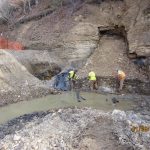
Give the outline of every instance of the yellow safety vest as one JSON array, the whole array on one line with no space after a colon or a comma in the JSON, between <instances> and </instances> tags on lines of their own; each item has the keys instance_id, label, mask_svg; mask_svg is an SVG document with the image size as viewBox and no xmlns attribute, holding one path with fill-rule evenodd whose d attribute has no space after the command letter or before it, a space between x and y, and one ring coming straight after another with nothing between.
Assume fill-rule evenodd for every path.
<instances>
[{"instance_id":1,"label":"yellow safety vest","mask_svg":"<svg viewBox=\"0 0 150 150\"><path fill-rule=\"evenodd\" d=\"M88 76L88 79L92 81L96 81L96 76L94 72L92 71L91 71Z\"/></svg>"},{"instance_id":2,"label":"yellow safety vest","mask_svg":"<svg viewBox=\"0 0 150 150\"><path fill-rule=\"evenodd\" d=\"M68 78L71 79L78 79L78 78L74 71L70 71L69 74Z\"/></svg>"}]
</instances>

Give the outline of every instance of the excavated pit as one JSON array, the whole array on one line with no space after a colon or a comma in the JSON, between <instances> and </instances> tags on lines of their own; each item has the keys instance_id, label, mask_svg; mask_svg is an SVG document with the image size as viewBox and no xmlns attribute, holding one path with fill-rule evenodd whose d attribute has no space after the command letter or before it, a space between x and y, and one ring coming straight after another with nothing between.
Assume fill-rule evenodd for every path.
<instances>
[{"instance_id":1,"label":"excavated pit","mask_svg":"<svg viewBox=\"0 0 150 150\"><path fill-rule=\"evenodd\" d=\"M98 118L96 124L92 124L90 128L85 128L86 132L84 134L80 134L82 138L78 137L78 134L75 135L75 138L79 141L81 145L80 145L75 141L73 141L73 147L76 148L87 149L89 148L86 147L90 147L89 149L94 149L103 145L105 150L106 149L111 149L115 148L119 150L120 149L130 149L129 147L123 148L122 146L118 145L117 146L118 138L117 140L112 136L107 136L105 135L109 135L113 132L112 130L108 133L105 132L106 127L111 128L112 122L110 121L105 120L104 118L100 118L99 120ZM129 49L128 42L126 34L125 27L120 27L116 26L115 27L102 28L98 28L100 37L103 41L109 39L110 39L110 46L113 39L113 38L117 40L118 39L122 39L121 43L125 43L123 47L125 47L126 51L125 53L128 53L128 57L131 58L135 58L137 57L136 53L129 53ZM50 64L47 62L39 62L41 63L36 63L31 65L32 70L30 73L34 74L33 75L41 80L49 80L54 76L61 72L61 68L58 65L54 64ZM124 88L125 94L129 92L129 93L136 94L144 94L149 95L150 91L150 85L148 82L146 83L140 81L140 80L135 79L125 80L125 86ZM24 125L24 120L20 117L22 119L15 119L8 123L8 126L4 126L4 128L0 128L0 130L1 130L5 131L4 135L11 134L16 131L21 130ZM98 82L99 86L112 85L111 88L117 88L117 84L115 79L108 76L109 77L98 77ZM30 114L32 115L26 115L25 118L25 122L28 123L33 119L38 120L35 124L37 125L40 124L42 118L46 116L47 113L41 113L41 118L36 118L39 115ZM25 23L30 21L37 20L51 13L51 9L50 12L47 12L40 14L34 18L30 18L30 17L25 20L24 20L19 23ZM67 123L72 121L73 122L70 129L75 129L71 127L76 123L76 119L80 116L81 116L81 112L79 112L79 116L77 113L77 118L75 118L68 120L68 116L72 114L74 115L74 110L73 112L69 112L65 119ZM58 116L54 112L54 116L56 116L56 120L53 122L57 124L56 125L60 123ZM95 69L97 70L103 67L104 66L100 61L99 67ZM42 130L45 129L46 125L50 126L50 122L46 123L48 124L43 124L43 126ZM95 3L100 3L104 1L105 0L95 0ZM107 139L114 141L114 142L111 146L110 141L104 141ZM95 139L99 140L100 138L103 142L98 143ZM78 133L82 133L83 130L80 129ZM48 131L52 131L53 127L47 130ZM52 148L56 147L57 146L54 142L54 144ZM29 129L27 133L31 133L31 129ZM61 114L61 109L57 114ZM13 124L13 128L9 127L9 125L12 126ZM147 104L147 108L149 112L149 108ZM90 112L85 114L90 114L91 114L91 110ZM57 142L59 138L58 136L58 138L56 136ZM95 143L96 143L96 147L93 147ZM17 145L18 150L20 147L18 145ZM82 120L80 119L77 121L79 122ZM101 70L99 71L103 72L105 71ZM142 97L140 101L143 101ZM145 112L145 108L141 108L144 110ZM41 127L40 129L39 127L39 131L41 131ZM9 138L11 139L13 135ZM93 119L96 116L94 115ZM106 145L103 143L106 142ZM123 0L119 0L117 1L121 1ZM32 45L33 47L36 45ZM44 45L45 47L48 45ZM109 68L107 65L106 68L108 67L109 70ZM88 119L90 115L87 117ZM68 126L66 126L67 130ZM111 60L111 57L107 57L110 58ZM78 67L78 64L74 64L77 65ZM62 127L63 127L63 123L62 126L60 125ZM16 137L15 135L13 138ZM35 128L35 126L32 127ZM44 135L42 132L42 135ZM87 84L86 87L88 86ZM63 138L66 139L68 138ZM8 149L10 148L5 148Z\"/></svg>"},{"instance_id":2,"label":"excavated pit","mask_svg":"<svg viewBox=\"0 0 150 150\"><path fill-rule=\"evenodd\" d=\"M49 62L38 62L40 63L35 63L31 64L32 72L32 74L36 77L41 80L49 80L54 76L60 73L61 71L61 69L57 64L53 63L50 64Z\"/></svg>"}]
</instances>

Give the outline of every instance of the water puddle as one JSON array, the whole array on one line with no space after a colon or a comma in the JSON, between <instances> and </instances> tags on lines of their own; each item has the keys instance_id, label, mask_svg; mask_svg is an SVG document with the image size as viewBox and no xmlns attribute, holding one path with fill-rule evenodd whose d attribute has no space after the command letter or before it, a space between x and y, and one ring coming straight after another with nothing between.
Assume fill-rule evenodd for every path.
<instances>
[{"instance_id":1,"label":"water puddle","mask_svg":"<svg viewBox=\"0 0 150 150\"><path fill-rule=\"evenodd\" d=\"M78 102L76 98L76 94L73 92L69 92L58 95L50 95L39 99L35 99L30 101L23 101L18 103L5 106L0 108L0 116L1 114L0 120L0 124L4 123L7 121L25 114L28 114L37 111L45 111L51 109L66 107L70 107L74 106L81 107L89 107L102 110L105 111L111 111L114 109L127 110L131 110L135 105L133 101L132 100L124 99L119 99L119 103L118 103L115 105L112 103L111 98L115 96L111 95L102 95L94 93L83 92L81 93L82 97L86 98L86 100L81 100L81 102ZM108 101L105 100L108 99Z\"/></svg>"}]
</instances>

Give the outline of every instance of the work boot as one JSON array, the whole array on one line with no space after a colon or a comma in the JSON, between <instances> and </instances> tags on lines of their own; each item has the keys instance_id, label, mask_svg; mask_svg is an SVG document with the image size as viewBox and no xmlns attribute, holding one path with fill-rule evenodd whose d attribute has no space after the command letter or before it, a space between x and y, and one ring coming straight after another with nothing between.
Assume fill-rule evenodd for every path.
<instances>
[{"instance_id":1,"label":"work boot","mask_svg":"<svg viewBox=\"0 0 150 150\"><path fill-rule=\"evenodd\" d=\"M81 102L80 98L79 100L78 98L78 102Z\"/></svg>"}]
</instances>

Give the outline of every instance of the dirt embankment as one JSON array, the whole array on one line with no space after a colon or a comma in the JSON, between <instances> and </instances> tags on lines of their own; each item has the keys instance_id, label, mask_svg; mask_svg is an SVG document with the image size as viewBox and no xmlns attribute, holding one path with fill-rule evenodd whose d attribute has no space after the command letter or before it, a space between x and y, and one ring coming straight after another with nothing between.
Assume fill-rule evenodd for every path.
<instances>
[{"instance_id":1,"label":"dirt embankment","mask_svg":"<svg viewBox=\"0 0 150 150\"><path fill-rule=\"evenodd\" d=\"M0 53L0 106L6 105L7 104L14 103L19 101L31 99L44 96L48 94L52 94L56 92L53 88L51 88L46 85L32 74L28 71L29 67L29 63L31 65L30 61L23 59L21 60L27 63L28 61L28 66L27 68L22 64L11 54L10 53L3 50L1 50ZM32 60L34 59L38 60L34 56ZM41 61L35 61L39 63ZM33 60L32 63L34 63Z\"/></svg>"},{"instance_id":2,"label":"dirt embankment","mask_svg":"<svg viewBox=\"0 0 150 150\"><path fill-rule=\"evenodd\" d=\"M8 38L17 40L25 45L27 49L38 49L42 52L46 50L50 51L52 55L44 55L40 61L38 52L35 52L35 62L45 62L44 57L48 63L54 62L62 65L63 67L72 65L82 69L78 71L81 77L86 77L90 69L96 72L97 76L100 76L99 83L100 86L111 85L115 86L114 81L114 77L112 80L112 72L119 68L125 71L128 79L125 83L125 90L129 82L131 85L127 90L132 94L137 92L142 93L144 89L149 94L149 82L144 72L138 70L137 66L128 58L129 54L135 57L149 57L150 52L149 45L149 10L150 0L139 0L138 2L134 0L100 1L99 2L91 0L90 3L86 1L77 1L79 5L63 5L51 14L43 15L37 20L28 20L19 25L9 28L3 27L1 32L5 31L4 36L9 34ZM126 112L115 111L112 113L104 113L97 110L87 109L61 109L57 111L45 113L37 113L30 115L26 115L22 117L15 119L0 127L0 149L8 150L17 149L84 149L105 149L109 150L116 149L120 150L137 149L150 149L149 138L149 131L145 132L138 131L140 125L149 126L149 101L143 100L141 95L141 100L137 101L144 111L143 116L136 115L132 112ZM3 105L7 103L17 102L26 99L45 95L49 93L49 87L30 73L31 66L27 62L32 62L33 58L29 56L33 53L23 52L30 60L25 59L19 54L15 53L12 55L2 50L0 57L2 56L0 60L2 65L0 69L0 88L1 99L0 104ZM29 17L45 10L48 5L43 4L49 0L44 0L25 17ZM112 32L116 26L118 28L123 28L123 32ZM132 127L136 127L137 132L131 131ZM55 56L55 59L50 62L51 56ZM141 112L140 106L136 111ZM141 85L138 89L136 84ZM84 62L79 64L75 62Z\"/></svg>"},{"instance_id":3,"label":"dirt embankment","mask_svg":"<svg viewBox=\"0 0 150 150\"><path fill-rule=\"evenodd\" d=\"M74 3L65 3L59 7L51 14L43 16L37 20L27 21L11 30L6 29L5 35L6 33L10 39L14 39L24 44L27 49L31 49L48 50L54 53L58 58L62 60L64 64L68 63L69 65L73 63L71 61L84 60L88 59L86 64L83 63L80 67L84 66L82 70L81 74L86 74L89 70L89 68L95 71L98 76L112 76L112 72L119 68L124 70L129 78L137 78L141 80L146 80L146 72L144 71L139 72L138 70L139 68L127 56L138 57L149 57L150 50L149 47L149 27L149 18L148 20L149 12L149 0L139 0L138 4L134 0L128 1L129 0L119 1L96 1L92 0L88 1L86 0L82 1L78 0ZM42 1L27 14L23 18L34 16L45 11L49 6L49 10L55 6L54 4L48 5L49 1L47 0ZM114 31L115 27L119 32Z\"/></svg>"},{"instance_id":4,"label":"dirt embankment","mask_svg":"<svg viewBox=\"0 0 150 150\"><path fill-rule=\"evenodd\" d=\"M8 38L19 41L25 45L27 49L38 49L42 52L37 51L31 52L33 50L13 53L13 55L21 64L25 66L30 74L29 76L35 81L41 84L41 81L37 80L33 75L41 79L51 78L50 74L52 73L56 74L56 72L50 72L50 65L54 63L57 67L55 68L74 67L79 69L78 75L82 78L87 77L89 71L91 70L95 71L97 76L101 78L98 80L100 86L116 87L113 74L118 69L124 70L127 75L126 87L124 88L131 93L149 94L149 81L147 78L148 71L139 71L139 68L128 58L129 54L134 54L131 56L145 57L149 56L149 38L149 18L148 20L149 12L149 0L139 0L138 4L134 0L128 1L129 0L119 1L96 1L92 0L88 1L82 1L78 0L74 3L65 3L62 5L58 5L53 13L42 16L36 20L30 20L26 21L22 24L11 26L11 29L6 27L1 28L4 36L8 36ZM52 8L54 4L48 6L49 0L43 0L36 7L32 7L32 9L28 14L16 17L16 19L35 16ZM20 89L27 83L25 80L19 84L20 80L22 80L19 76L15 76L15 83ZM36 69L33 71L32 66L36 67L42 64L48 64L46 69ZM19 93L24 93L22 94L30 93L29 86L25 86L24 92L19 90ZM18 94L10 101L16 101ZM11 82L13 77L10 80L10 87L15 84ZM38 76L33 73L35 70L38 71ZM32 61L36 61L34 65ZM4 86L8 86L6 82ZM22 78L26 78L23 75ZM32 91L38 91L37 89ZM5 93L3 97L7 95Z\"/></svg>"}]
</instances>

